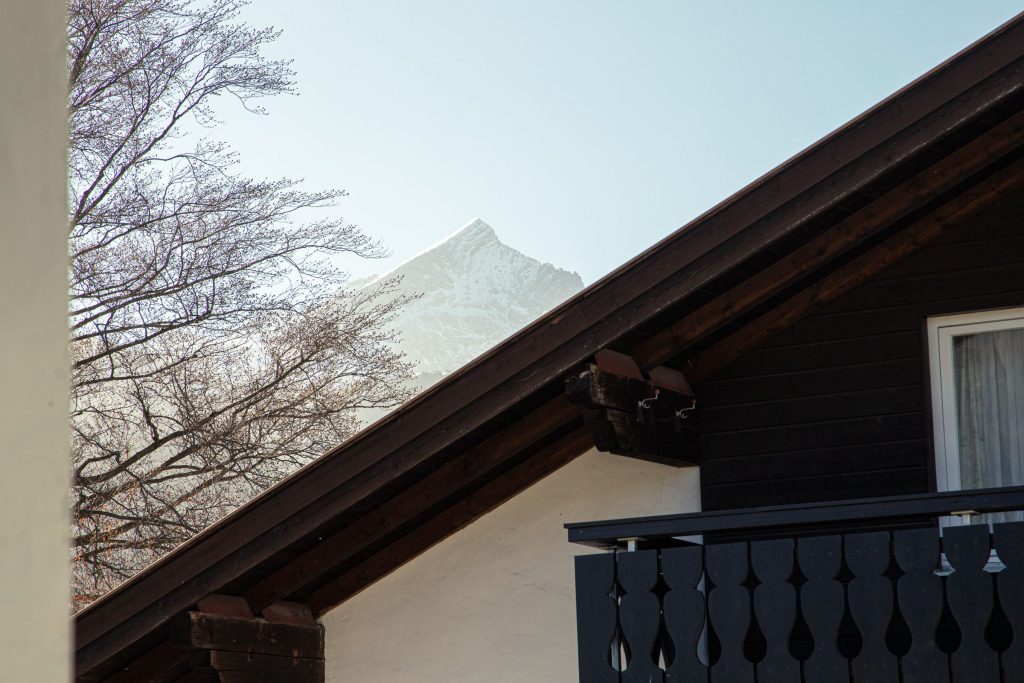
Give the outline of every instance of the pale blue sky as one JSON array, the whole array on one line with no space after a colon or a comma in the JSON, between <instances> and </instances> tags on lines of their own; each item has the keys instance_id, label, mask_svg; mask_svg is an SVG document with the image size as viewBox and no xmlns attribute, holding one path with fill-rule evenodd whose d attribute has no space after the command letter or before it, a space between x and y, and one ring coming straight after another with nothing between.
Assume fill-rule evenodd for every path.
<instances>
[{"instance_id":1,"label":"pale blue sky","mask_svg":"<svg viewBox=\"0 0 1024 683\"><path fill-rule=\"evenodd\" d=\"M532 256L580 273L588 284L1014 15L1020 4L1001 0L809 2L534 1L254 0L244 15L247 21L284 30L269 54L294 59L301 96L267 99L268 117L255 117L225 106L220 112L227 125L218 132L241 152L242 171L248 175L305 177L310 189L337 187L349 191L336 212L384 242L395 254L386 262L344 262L354 276L385 272L478 216L492 225L504 242Z\"/></svg>"}]
</instances>

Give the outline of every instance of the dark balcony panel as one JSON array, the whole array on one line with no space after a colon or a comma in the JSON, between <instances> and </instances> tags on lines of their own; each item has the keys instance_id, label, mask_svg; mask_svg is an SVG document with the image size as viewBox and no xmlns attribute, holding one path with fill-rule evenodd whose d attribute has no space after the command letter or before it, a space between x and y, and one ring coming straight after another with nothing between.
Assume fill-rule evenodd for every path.
<instances>
[{"instance_id":1,"label":"dark balcony panel","mask_svg":"<svg viewBox=\"0 0 1024 683\"><path fill-rule=\"evenodd\" d=\"M788 513L801 510L819 521L851 514L837 506L814 509L807 506L745 511L733 516L730 542L686 545L670 531L660 536L653 529L724 530L730 520L706 513L649 519L651 534L642 534L644 519L609 522L606 529L630 530L629 549L577 558L580 681L651 682L698 681L704 683L733 682L974 683L1024 680L1024 522L906 529L904 524L912 507L926 517L960 510L991 512L1024 506L1024 487L984 492L878 499L879 523L871 532L809 533ZM744 524L759 530L758 513L787 522L773 539L736 540ZM600 535L598 526L572 525L572 531L587 527L591 538ZM891 530L877 528L888 520L895 524ZM970 496L971 508L953 507L965 501ZM801 531L782 538L786 528ZM850 501L858 510L866 501Z\"/></svg>"},{"instance_id":2,"label":"dark balcony panel","mask_svg":"<svg viewBox=\"0 0 1024 683\"><path fill-rule=\"evenodd\" d=\"M706 608L705 593L701 589L704 577L703 560L703 550L699 545L679 548L667 548L660 551L662 577L667 590L663 599L663 617L665 626L666 642L671 644L671 656L667 658L666 681L708 681L707 657L701 658L701 638L706 626Z\"/></svg>"},{"instance_id":3,"label":"dark balcony panel","mask_svg":"<svg viewBox=\"0 0 1024 683\"><path fill-rule=\"evenodd\" d=\"M1007 568L998 574L996 583L1000 603L1007 618L1013 637L1012 641L1007 650L1002 653L1001 662L1007 681L1024 681L1024 522L995 524L996 545L999 549L999 557Z\"/></svg>"},{"instance_id":4,"label":"dark balcony panel","mask_svg":"<svg viewBox=\"0 0 1024 683\"><path fill-rule=\"evenodd\" d=\"M659 584L658 555L654 550L622 554L617 559L617 578L621 591L619 610L620 637L628 654L622 676L623 683L648 683L662 680L662 673L659 667L659 660L662 653L662 644L659 640L661 625L661 607L659 598L655 591Z\"/></svg>"},{"instance_id":5,"label":"dark balcony panel","mask_svg":"<svg viewBox=\"0 0 1024 683\"><path fill-rule=\"evenodd\" d=\"M760 584L754 588L754 604L756 620L765 642L765 656L758 663L759 680L769 680L781 683L800 683L800 661L794 656L790 641L796 624L797 610L797 591L791 580L795 566L794 550L795 546L793 539L779 539L751 543L751 566Z\"/></svg>"},{"instance_id":6,"label":"dark balcony panel","mask_svg":"<svg viewBox=\"0 0 1024 683\"><path fill-rule=\"evenodd\" d=\"M994 604L994 583L992 575L985 570L990 558L990 537L988 525L976 525L947 529L943 539L943 549L953 570L946 582L947 601L961 633L961 643L952 656L952 679L957 680L970 680L979 683L1000 683L998 655L986 640L986 629L992 617Z\"/></svg>"},{"instance_id":7,"label":"dark balcony panel","mask_svg":"<svg viewBox=\"0 0 1024 683\"><path fill-rule=\"evenodd\" d=\"M613 645L617 651L618 631L618 601L615 574L616 565L614 555L579 555L575 559L575 573L577 604L578 655L581 681L600 683L619 683L618 667L612 667Z\"/></svg>"},{"instance_id":8,"label":"dark balcony panel","mask_svg":"<svg viewBox=\"0 0 1024 683\"><path fill-rule=\"evenodd\" d=\"M751 629L751 608L750 591L746 584L749 571L749 543L728 543L706 547L705 560L709 580L708 593L709 628L713 631L719 646L719 652L712 668L712 681L726 681L737 683L754 682L754 665L745 651Z\"/></svg>"},{"instance_id":9,"label":"dark balcony panel","mask_svg":"<svg viewBox=\"0 0 1024 683\"><path fill-rule=\"evenodd\" d=\"M811 642L810 655L803 663L803 679L809 683L828 683L849 677L849 665L839 648L839 636L845 608L845 592L841 583L836 580L842 569L842 536L820 536L797 539L797 560L799 569L806 580L799 590L801 612L808 629Z\"/></svg>"},{"instance_id":10,"label":"dark balcony panel","mask_svg":"<svg viewBox=\"0 0 1024 683\"><path fill-rule=\"evenodd\" d=\"M910 646L902 656L905 683L949 683L949 657L939 648L936 636L943 611L943 581L934 571L940 563L940 540L934 529L919 529L895 532L893 543L893 551L902 574L897 581L897 598L900 611L909 630Z\"/></svg>"},{"instance_id":11,"label":"dark balcony panel","mask_svg":"<svg viewBox=\"0 0 1024 683\"><path fill-rule=\"evenodd\" d=\"M859 651L852 661L854 680L872 681L879 683L898 683L898 667L896 657L887 646L886 637L889 626L894 616L893 584L886 574L890 561L890 536L888 532L848 534L844 540L844 548L847 565L852 575L847 586L848 605L861 640Z\"/></svg>"}]
</instances>

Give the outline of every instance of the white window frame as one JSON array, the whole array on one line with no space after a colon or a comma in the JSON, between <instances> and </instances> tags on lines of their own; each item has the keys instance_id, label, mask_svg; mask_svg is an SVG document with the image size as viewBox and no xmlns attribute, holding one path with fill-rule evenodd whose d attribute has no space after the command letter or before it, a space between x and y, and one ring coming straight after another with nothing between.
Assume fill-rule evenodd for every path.
<instances>
[{"instance_id":1,"label":"white window frame","mask_svg":"<svg viewBox=\"0 0 1024 683\"><path fill-rule=\"evenodd\" d=\"M936 485L938 491L961 490L958 425L955 381L953 371L953 339L958 336L1011 329L1024 328L1024 307L1018 307L932 317L927 320L933 421Z\"/></svg>"}]
</instances>

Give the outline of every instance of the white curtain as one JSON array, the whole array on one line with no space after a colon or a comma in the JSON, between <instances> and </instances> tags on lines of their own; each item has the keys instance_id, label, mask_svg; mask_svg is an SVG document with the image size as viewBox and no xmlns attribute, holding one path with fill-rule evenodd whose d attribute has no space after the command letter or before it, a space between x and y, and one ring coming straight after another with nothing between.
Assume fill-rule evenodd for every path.
<instances>
[{"instance_id":1,"label":"white curtain","mask_svg":"<svg viewBox=\"0 0 1024 683\"><path fill-rule=\"evenodd\" d=\"M1024 328L961 335L953 338L958 423L961 484L964 489L1024 485ZM1020 515L998 516L1004 519L1008 517L1020 519Z\"/></svg>"}]
</instances>

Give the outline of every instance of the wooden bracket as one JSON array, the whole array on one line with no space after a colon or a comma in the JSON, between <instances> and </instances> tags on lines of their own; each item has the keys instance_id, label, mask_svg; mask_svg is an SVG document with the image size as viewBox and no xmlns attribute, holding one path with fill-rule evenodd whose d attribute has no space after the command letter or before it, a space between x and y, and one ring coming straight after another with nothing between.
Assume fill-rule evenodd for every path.
<instances>
[{"instance_id":1,"label":"wooden bracket","mask_svg":"<svg viewBox=\"0 0 1024 683\"><path fill-rule=\"evenodd\" d=\"M661 366L653 369L646 379L630 356L609 351L603 351L596 355L596 363L587 365L581 372L565 379L565 391L571 403L585 407L584 420L590 429L596 448L601 451L677 466L694 465L699 461L699 436L692 415L697 403L682 372Z\"/></svg>"},{"instance_id":2,"label":"wooden bracket","mask_svg":"<svg viewBox=\"0 0 1024 683\"><path fill-rule=\"evenodd\" d=\"M175 624L173 643L177 651L187 653L191 675L197 680L225 683L260 680L285 680L297 683L323 683L325 674L323 627L316 623L308 606L300 603L278 602L263 609L263 617L256 617L243 597L214 594L198 602L197 611L186 612Z\"/></svg>"}]
</instances>

